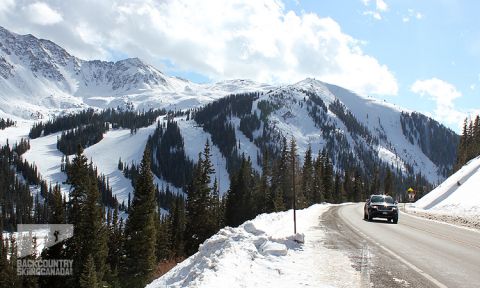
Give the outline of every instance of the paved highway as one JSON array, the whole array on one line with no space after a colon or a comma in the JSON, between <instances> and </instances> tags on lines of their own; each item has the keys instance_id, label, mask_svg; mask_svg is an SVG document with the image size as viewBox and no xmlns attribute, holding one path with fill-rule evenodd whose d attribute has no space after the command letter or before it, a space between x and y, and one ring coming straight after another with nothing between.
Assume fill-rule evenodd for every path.
<instances>
[{"instance_id":1,"label":"paved highway","mask_svg":"<svg viewBox=\"0 0 480 288\"><path fill-rule=\"evenodd\" d=\"M401 212L398 224L387 223L386 220L380 219L370 222L363 220L363 203L333 207L322 216L321 223L325 227L327 236L325 240L325 245L333 249L344 250L350 257L355 268L361 272L364 287L398 287L480 287L480 232L473 231L408 215Z\"/></svg>"}]
</instances>

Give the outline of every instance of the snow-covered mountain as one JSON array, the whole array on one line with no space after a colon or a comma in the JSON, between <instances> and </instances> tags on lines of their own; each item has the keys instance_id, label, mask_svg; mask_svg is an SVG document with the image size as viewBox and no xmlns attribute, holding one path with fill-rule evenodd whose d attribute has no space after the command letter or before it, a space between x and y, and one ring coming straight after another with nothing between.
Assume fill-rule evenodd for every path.
<instances>
[{"instance_id":1,"label":"snow-covered mountain","mask_svg":"<svg viewBox=\"0 0 480 288\"><path fill-rule=\"evenodd\" d=\"M334 166L339 170L354 167L354 163L368 175L373 175L376 166L386 165L397 174L414 176L419 173L431 183L440 183L450 170L455 159L458 136L453 132L434 120L416 112L408 111L373 98L360 96L346 89L313 79L306 79L294 84L274 87L267 92L263 92L246 100L233 97L224 98L224 104L210 105L207 115L210 119L202 120L205 128L209 122L218 122L212 126L227 125L220 123L227 122L235 129L235 138L229 142L241 141L237 153L244 153L256 160L264 147L278 148L284 137L289 138L293 136L297 142L299 155L303 156L309 145L315 154L325 148L334 162ZM225 111L239 105L249 106L240 112ZM218 138L228 137L220 134Z\"/></svg>"},{"instance_id":2,"label":"snow-covered mountain","mask_svg":"<svg viewBox=\"0 0 480 288\"><path fill-rule=\"evenodd\" d=\"M0 26L0 108L5 112L26 118L33 116L44 116L67 109L80 109L90 107L102 108L133 105L140 109L152 107L160 107L183 108L199 105L225 95L230 92L244 89L261 88L258 84L248 81L238 80L221 82L216 85L199 85L180 78L167 76L159 70L137 58L131 58L113 62L95 60L87 61L75 57L62 48L49 40L39 39L32 35L18 35Z\"/></svg>"},{"instance_id":3,"label":"snow-covered mountain","mask_svg":"<svg viewBox=\"0 0 480 288\"><path fill-rule=\"evenodd\" d=\"M150 108L185 109L196 107L221 99L223 104L219 104L206 115L206 121L228 123L234 131L231 135L236 154L244 153L252 159L255 167L260 169L256 160L265 147L278 148L283 137L296 137L300 156L310 144L315 155L325 148L332 157L336 168L341 170L344 163L355 163L370 176L379 165L389 166L395 173L414 178L419 173L431 183L438 183L443 180L454 163L458 136L452 131L430 118L369 97L360 96L348 90L313 79L307 79L291 85L267 85L248 80L228 80L211 84L199 84L167 75L137 58L127 59L115 62L97 61L86 61L75 57L53 42L37 38L31 35L18 35L0 27L0 117L17 119L18 125L0 131L0 144L5 143L7 138L13 143L26 136L34 120L86 108L131 107L141 110ZM99 171L109 177L114 193L119 195L120 201L133 190L116 166L120 157L129 162L139 162L144 144L155 129L155 123L132 136L127 130L109 130L100 142L86 149L87 156L93 160ZM180 116L176 119L184 140L186 156L195 161L205 142L210 137L213 141L213 161L222 193L228 188L229 180L227 169L229 156L215 139L228 137L216 134L197 120ZM30 162L35 162L44 178L53 183L64 180L60 167L61 152L55 149L56 134L31 140L31 149L23 156ZM243 93L247 95L242 102L247 108L240 113L227 113L224 108L230 109L237 104L235 98L224 96ZM225 112L225 118L217 116ZM157 179L160 183L169 179Z\"/></svg>"}]
</instances>

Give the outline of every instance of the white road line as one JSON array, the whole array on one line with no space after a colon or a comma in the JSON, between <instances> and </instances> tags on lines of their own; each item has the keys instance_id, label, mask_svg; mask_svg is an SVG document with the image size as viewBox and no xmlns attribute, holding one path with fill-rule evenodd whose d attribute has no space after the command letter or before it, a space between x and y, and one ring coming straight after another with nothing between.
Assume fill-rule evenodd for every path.
<instances>
[{"instance_id":1,"label":"white road line","mask_svg":"<svg viewBox=\"0 0 480 288\"><path fill-rule=\"evenodd\" d=\"M370 253L367 241L363 241L362 249L361 270L362 283L362 287L369 288L371 287L370 282Z\"/></svg>"}]
</instances>

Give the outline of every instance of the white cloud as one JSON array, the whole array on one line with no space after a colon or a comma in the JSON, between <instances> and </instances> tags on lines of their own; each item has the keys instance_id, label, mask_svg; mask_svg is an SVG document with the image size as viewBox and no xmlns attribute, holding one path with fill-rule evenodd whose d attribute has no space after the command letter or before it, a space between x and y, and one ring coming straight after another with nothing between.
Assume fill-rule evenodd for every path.
<instances>
[{"instance_id":1,"label":"white cloud","mask_svg":"<svg viewBox=\"0 0 480 288\"><path fill-rule=\"evenodd\" d=\"M364 11L363 14L363 15L370 16L377 20L382 20L382 16L381 13L383 13L387 11L388 10L388 6L384 0L376 0L375 3L375 9L371 10ZM370 0L362 0L362 3L365 5L363 6L369 7L370 5Z\"/></svg>"},{"instance_id":2,"label":"white cloud","mask_svg":"<svg viewBox=\"0 0 480 288\"><path fill-rule=\"evenodd\" d=\"M406 15L402 16L402 21L405 23L411 21L409 20L414 18L418 20L422 20L424 16L423 14L419 12L414 10L415 9L408 9L408 11Z\"/></svg>"},{"instance_id":3,"label":"white cloud","mask_svg":"<svg viewBox=\"0 0 480 288\"><path fill-rule=\"evenodd\" d=\"M15 7L15 0L4 0L0 1L0 14L2 14L8 12L13 8Z\"/></svg>"},{"instance_id":4,"label":"white cloud","mask_svg":"<svg viewBox=\"0 0 480 288\"><path fill-rule=\"evenodd\" d=\"M381 0L376 0L376 9L379 11L384 12L388 10L388 6L385 1Z\"/></svg>"},{"instance_id":5,"label":"white cloud","mask_svg":"<svg viewBox=\"0 0 480 288\"><path fill-rule=\"evenodd\" d=\"M78 1L56 1L55 8L64 20L56 25L47 27L30 24L28 20L12 16L5 21L6 27L20 33L30 33L56 42L78 56L90 59L113 57L112 51L119 51L132 57L136 56L159 66L166 61L173 64L176 68L201 74L215 80L234 78L247 78L263 82L290 83L309 77L313 77L342 86L363 94L397 95L398 85L392 72L373 57L362 52L363 43L343 32L339 24L331 18L321 18L317 14L288 11L280 0L234 0L230 1L216 0L186 0L172 1L138 0L127 1L121 0L102 1L94 0Z\"/></svg>"},{"instance_id":6,"label":"white cloud","mask_svg":"<svg viewBox=\"0 0 480 288\"><path fill-rule=\"evenodd\" d=\"M472 84L471 83L470 88L472 91L476 89L476 84Z\"/></svg>"},{"instance_id":7,"label":"white cloud","mask_svg":"<svg viewBox=\"0 0 480 288\"><path fill-rule=\"evenodd\" d=\"M23 8L28 21L30 21L35 24L44 25L52 25L61 22L63 19L62 15L57 11L51 8L48 4L41 2L37 2L27 6Z\"/></svg>"},{"instance_id":8,"label":"white cloud","mask_svg":"<svg viewBox=\"0 0 480 288\"><path fill-rule=\"evenodd\" d=\"M365 11L364 10L363 15L367 15L371 16L375 19L377 20L381 20L382 18L381 14L379 12L375 11Z\"/></svg>"},{"instance_id":9,"label":"white cloud","mask_svg":"<svg viewBox=\"0 0 480 288\"><path fill-rule=\"evenodd\" d=\"M467 114L460 111L454 106L454 100L462 96L462 93L455 88L455 86L445 81L435 78L425 80L418 80L412 84L410 90L414 93L418 94L423 97L427 97L436 102L436 107L434 111L434 117L438 120L445 123L456 125L460 125Z\"/></svg>"}]
</instances>

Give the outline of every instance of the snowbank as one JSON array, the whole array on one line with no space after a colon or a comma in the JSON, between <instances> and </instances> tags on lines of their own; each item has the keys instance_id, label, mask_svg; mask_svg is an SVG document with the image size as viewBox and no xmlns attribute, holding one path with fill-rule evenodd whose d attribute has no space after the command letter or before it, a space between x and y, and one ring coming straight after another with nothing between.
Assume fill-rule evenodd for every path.
<instances>
[{"instance_id":1,"label":"snowbank","mask_svg":"<svg viewBox=\"0 0 480 288\"><path fill-rule=\"evenodd\" d=\"M447 179L435 189L417 201L414 205L416 209L421 209L433 212L443 213L455 215L459 215L472 216L480 214L480 194L478 188L480 185L480 157L477 157L469 162L458 171Z\"/></svg>"},{"instance_id":2,"label":"snowbank","mask_svg":"<svg viewBox=\"0 0 480 288\"><path fill-rule=\"evenodd\" d=\"M318 218L328 209L329 205L315 205L297 212L297 231L302 232L293 236L293 220L292 211L260 215L252 221L248 221L237 228L226 227L202 244L198 252L178 265L162 277L149 284L147 288L174 287L323 287L358 287L360 282L360 274L352 267L348 256L337 250L328 249L323 246L324 233Z\"/></svg>"}]
</instances>

